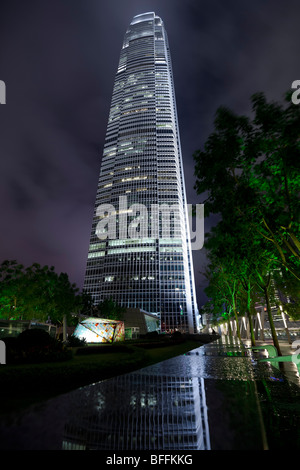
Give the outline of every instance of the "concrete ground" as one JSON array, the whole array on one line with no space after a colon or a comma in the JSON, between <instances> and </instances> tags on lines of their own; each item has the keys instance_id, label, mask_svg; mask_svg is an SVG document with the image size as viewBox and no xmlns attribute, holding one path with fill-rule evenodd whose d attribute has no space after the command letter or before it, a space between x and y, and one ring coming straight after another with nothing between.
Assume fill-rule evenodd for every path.
<instances>
[{"instance_id":1,"label":"concrete ground","mask_svg":"<svg viewBox=\"0 0 300 470\"><path fill-rule=\"evenodd\" d=\"M268 356L266 351L252 352L249 348L250 342L245 341L245 350L238 344L237 340L233 343L227 338L223 337L219 340L203 346L205 355L214 360L217 373L215 378L211 377L205 379L205 387L211 445L211 450L259 450L300 449L300 380L297 366L292 362L285 362L278 368L268 362L260 363L260 359ZM287 342L280 342L281 351L283 355L290 355L296 352ZM256 345L260 346L273 343L266 341L257 341ZM236 378L232 371L236 370Z\"/></svg>"}]
</instances>

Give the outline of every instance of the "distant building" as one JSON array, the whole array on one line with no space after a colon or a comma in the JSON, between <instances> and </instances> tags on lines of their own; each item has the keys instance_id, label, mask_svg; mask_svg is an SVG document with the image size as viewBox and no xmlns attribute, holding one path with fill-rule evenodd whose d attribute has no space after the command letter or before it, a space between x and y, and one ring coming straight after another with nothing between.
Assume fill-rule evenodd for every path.
<instances>
[{"instance_id":1,"label":"distant building","mask_svg":"<svg viewBox=\"0 0 300 470\"><path fill-rule=\"evenodd\" d=\"M133 338L141 336L139 335L144 335L148 333L160 330L160 320L158 316L149 313L139 309L127 308L124 314L125 333L127 333L127 338Z\"/></svg>"}]
</instances>

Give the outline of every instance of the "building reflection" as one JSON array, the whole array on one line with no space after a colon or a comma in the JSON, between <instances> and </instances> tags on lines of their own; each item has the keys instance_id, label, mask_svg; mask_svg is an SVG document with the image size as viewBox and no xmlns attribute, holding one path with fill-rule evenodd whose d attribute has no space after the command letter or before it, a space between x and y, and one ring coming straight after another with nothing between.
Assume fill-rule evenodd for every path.
<instances>
[{"instance_id":1,"label":"building reflection","mask_svg":"<svg viewBox=\"0 0 300 470\"><path fill-rule=\"evenodd\" d=\"M131 373L81 389L81 393L77 395L76 413L72 413L65 426L62 446L64 450L179 450L208 450L210 447L204 384L204 379L197 377L181 377L162 375L149 375L141 373Z\"/></svg>"}]
</instances>

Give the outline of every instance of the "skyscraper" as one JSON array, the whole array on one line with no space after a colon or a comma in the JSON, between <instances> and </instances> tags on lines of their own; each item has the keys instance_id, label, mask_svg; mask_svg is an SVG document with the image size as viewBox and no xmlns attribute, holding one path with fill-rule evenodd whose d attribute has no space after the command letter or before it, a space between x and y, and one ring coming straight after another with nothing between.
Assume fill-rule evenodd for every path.
<instances>
[{"instance_id":1,"label":"skyscraper","mask_svg":"<svg viewBox=\"0 0 300 470\"><path fill-rule=\"evenodd\" d=\"M192 333L199 331L200 320L196 302L183 167L170 54L166 30L162 20L152 12L134 16L125 35L115 80L100 173L93 220L85 279L84 289L92 295L96 303L111 297L122 306L136 308L161 315L161 329L166 331L175 329Z\"/></svg>"},{"instance_id":2,"label":"skyscraper","mask_svg":"<svg viewBox=\"0 0 300 470\"><path fill-rule=\"evenodd\" d=\"M74 392L69 397L68 407L70 411L64 427L64 433L62 446L63 450L113 450L117 451L132 450L170 450L174 452L181 450L211 450L204 379L197 376L197 366L195 361L191 362L188 371L179 376L173 371L169 374L167 361L163 361L165 365L157 368L155 372L151 372L151 367L135 373L123 374L111 379L97 383ZM190 371L196 373L189 376Z\"/></svg>"}]
</instances>

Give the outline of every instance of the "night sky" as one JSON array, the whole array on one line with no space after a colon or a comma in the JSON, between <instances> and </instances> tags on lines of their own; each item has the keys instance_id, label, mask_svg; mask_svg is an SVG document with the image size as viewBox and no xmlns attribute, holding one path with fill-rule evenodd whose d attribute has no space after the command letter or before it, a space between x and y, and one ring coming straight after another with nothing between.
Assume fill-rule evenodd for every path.
<instances>
[{"instance_id":1,"label":"night sky","mask_svg":"<svg viewBox=\"0 0 300 470\"><path fill-rule=\"evenodd\" d=\"M268 99L281 100L284 93L290 89L293 81L299 79L300 0L152 0L18 0L1 1L0 8L0 80L5 80L7 92L7 104L0 107L0 195L1 207L0 230L0 263L5 259L15 259L27 266L34 262L55 267L57 272L67 272L71 281L82 288L86 262L94 204L113 85L124 35L133 16L152 10L162 18L168 33L173 67L188 203L203 202L193 189L194 183L193 152L202 147L213 128L214 113L220 105L228 106L237 113L250 114L250 97L254 92L264 91ZM193 254L199 307L206 298L203 294L203 278L200 274L205 264L205 249ZM205 231L210 229L213 219L206 222Z\"/></svg>"}]
</instances>

